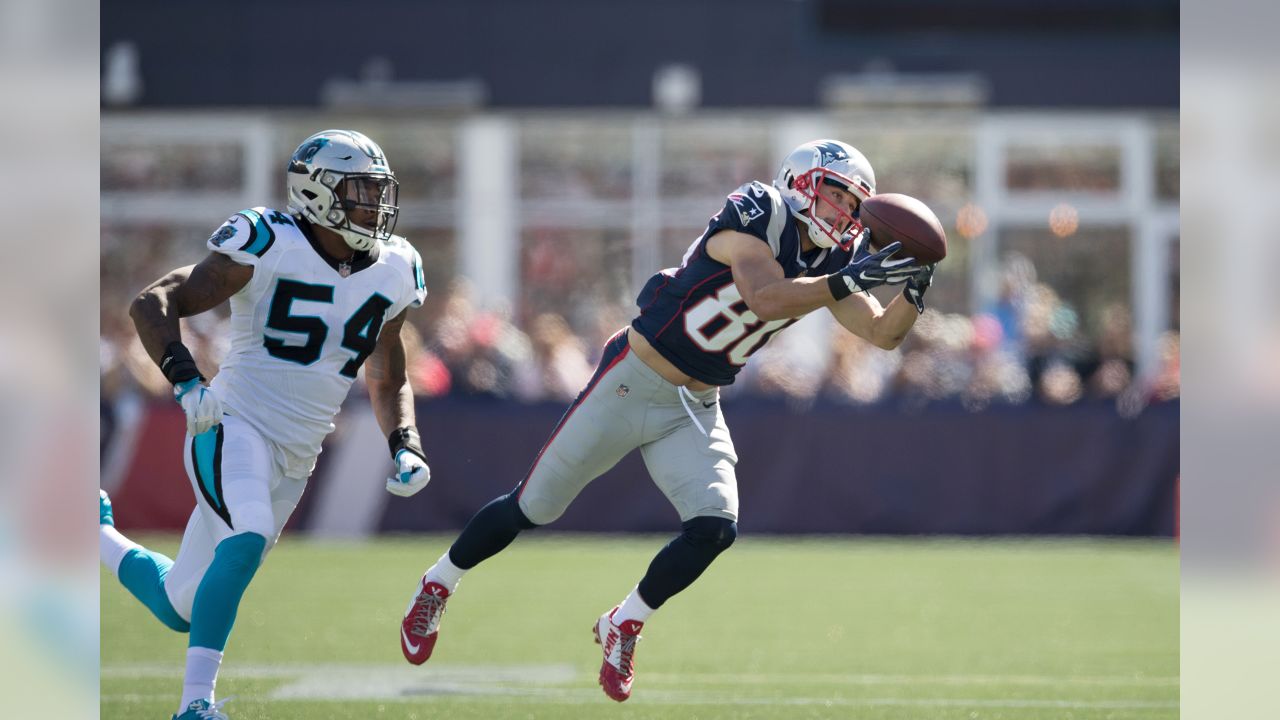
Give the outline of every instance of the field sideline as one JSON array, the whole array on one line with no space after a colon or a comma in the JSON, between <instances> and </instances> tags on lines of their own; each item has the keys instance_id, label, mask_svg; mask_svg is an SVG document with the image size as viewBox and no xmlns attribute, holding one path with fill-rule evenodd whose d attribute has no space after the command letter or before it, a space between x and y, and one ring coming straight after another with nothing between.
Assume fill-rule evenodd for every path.
<instances>
[{"instance_id":1,"label":"field sideline","mask_svg":"<svg viewBox=\"0 0 1280 720\"><path fill-rule=\"evenodd\" d=\"M530 534L465 578L446 615L435 657L420 669L402 661L397 624L420 572L445 550L449 536L407 536L361 543L314 541L286 534L245 595L218 687L219 697L237 696L226 708L233 720L491 718L837 718L963 720L1032 719L1113 720L1178 718L1178 553L1173 542L1138 540L969 540L846 538L793 539L747 536L717 561L701 580L653 617L638 648L636 694L622 706L606 699L594 682L600 658L589 632L592 622L630 589L666 537ZM161 626L104 570L102 574L102 719L168 718L178 703L186 638ZM171 555L177 536L134 538Z\"/></svg>"}]
</instances>

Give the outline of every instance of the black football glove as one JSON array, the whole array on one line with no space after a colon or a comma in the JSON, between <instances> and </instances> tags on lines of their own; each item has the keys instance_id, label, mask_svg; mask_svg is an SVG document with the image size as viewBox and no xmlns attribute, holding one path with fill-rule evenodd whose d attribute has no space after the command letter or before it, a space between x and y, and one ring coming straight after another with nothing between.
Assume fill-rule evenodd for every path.
<instances>
[{"instance_id":1,"label":"black football glove","mask_svg":"<svg viewBox=\"0 0 1280 720\"><path fill-rule=\"evenodd\" d=\"M919 314L923 313L925 309L923 297L930 285L937 263L918 267L913 274L908 277L904 289L903 294L909 301L913 303Z\"/></svg>"},{"instance_id":2,"label":"black football glove","mask_svg":"<svg viewBox=\"0 0 1280 720\"><path fill-rule=\"evenodd\" d=\"M863 292L871 288L887 284L897 284L905 282L918 270L913 257L891 258L901 247L901 242L893 242L878 252L855 259L839 271L828 276L828 285L831 293L837 301L841 300L856 292Z\"/></svg>"}]
</instances>

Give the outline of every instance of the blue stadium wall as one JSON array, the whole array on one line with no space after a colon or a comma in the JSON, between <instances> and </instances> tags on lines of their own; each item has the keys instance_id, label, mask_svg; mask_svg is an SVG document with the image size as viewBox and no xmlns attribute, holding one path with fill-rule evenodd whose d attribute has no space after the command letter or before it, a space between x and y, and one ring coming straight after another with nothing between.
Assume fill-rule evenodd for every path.
<instances>
[{"instance_id":1,"label":"blue stadium wall","mask_svg":"<svg viewBox=\"0 0 1280 720\"><path fill-rule=\"evenodd\" d=\"M1179 461L1179 403L1154 404L1133 420L1118 416L1111 403L1085 403L1067 407L1017 406L972 413L956 405L855 408L824 404L799 413L781 402L736 402L725 411L739 456L738 470L742 531L765 533L1174 535L1176 530ZM513 487L522 478L546 437L532 428L553 428L561 407L445 400L419 405L419 424L432 452L433 475L450 483L448 491L416 501L387 503L380 527L384 532L457 529L484 503ZM680 519L648 477L639 453L633 453L588 488L554 527L566 531L671 531Z\"/></svg>"}]
</instances>

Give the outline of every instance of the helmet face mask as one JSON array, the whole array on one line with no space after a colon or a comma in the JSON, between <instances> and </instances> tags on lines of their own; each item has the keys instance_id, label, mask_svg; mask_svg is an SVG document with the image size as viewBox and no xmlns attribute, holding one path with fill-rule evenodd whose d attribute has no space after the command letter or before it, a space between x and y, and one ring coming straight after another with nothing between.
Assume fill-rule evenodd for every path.
<instances>
[{"instance_id":1,"label":"helmet face mask","mask_svg":"<svg viewBox=\"0 0 1280 720\"><path fill-rule=\"evenodd\" d=\"M346 130L327 130L307 138L296 150L290 160L286 173L289 210L304 217L312 223L336 232L349 246L358 251L369 251L377 241L391 238L398 216L398 184L380 147L362 133Z\"/></svg>"},{"instance_id":2,"label":"helmet face mask","mask_svg":"<svg viewBox=\"0 0 1280 720\"><path fill-rule=\"evenodd\" d=\"M824 168L816 168L796 179L797 189L810 197L810 205L807 214L809 222L811 240L820 247L837 246L844 250L850 250L864 226L856 216L856 207L851 213L846 207L833 201L823 187L836 187L846 195L852 195L859 206L861 201L857 194L849 190L850 181ZM833 222L822 218L823 213L833 215Z\"/></svg>"},{"instance_id":3,"label":"helmet face mask","mask_svg":"<svg viewBox=\"0 0 1280 720\"><path fill-rule=\"evenodd\" d=\"M833 140L817 140L799 146L788 155L773 183L794 217L808 227L809 238L816 246L826 248L837 246L844 250L853 249L862 230L862 225L855 215L830 200L820 189L824 185L832 185L852 195L859 203L874 194L875 180L871 165L860 152L848 144ZM820 217L818 211L821 206L834 212L837 227Z\"/></svg>"},{"instance_id":4,"label":"helmet face mask","mask_svg":"<svg viewBox=\"0 0 1280 720\"><path fill-rule=\"evenodd\" d=\"M374 175L347 175L333 191L338 200L334 209L346 216L347 229L363 231L378 239L385 240L391 236L398 216L398 184L393 177Z\"/></svg>"}]
</instances>

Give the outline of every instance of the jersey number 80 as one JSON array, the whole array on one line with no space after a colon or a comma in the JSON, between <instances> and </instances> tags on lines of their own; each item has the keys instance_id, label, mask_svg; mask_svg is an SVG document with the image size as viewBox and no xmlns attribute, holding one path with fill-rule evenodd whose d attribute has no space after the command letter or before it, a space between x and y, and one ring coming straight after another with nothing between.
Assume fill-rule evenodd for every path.
<instances>
[{"instance_id":1,"label":"jersey number 80","mask_svg":"<svg viewBox=\"0 0 1280 720\"><path fill-rule=\"evenodd\" d=\"M737 366L744 365L751 354L768 341L771 336L791 323L792 319L762 321L745 305L735 284L729 283L714 294L706 297L687 311L684 318L685 333L702 350L712 353L726 353L727 360Z\"/></svg>"}]
</instances>

